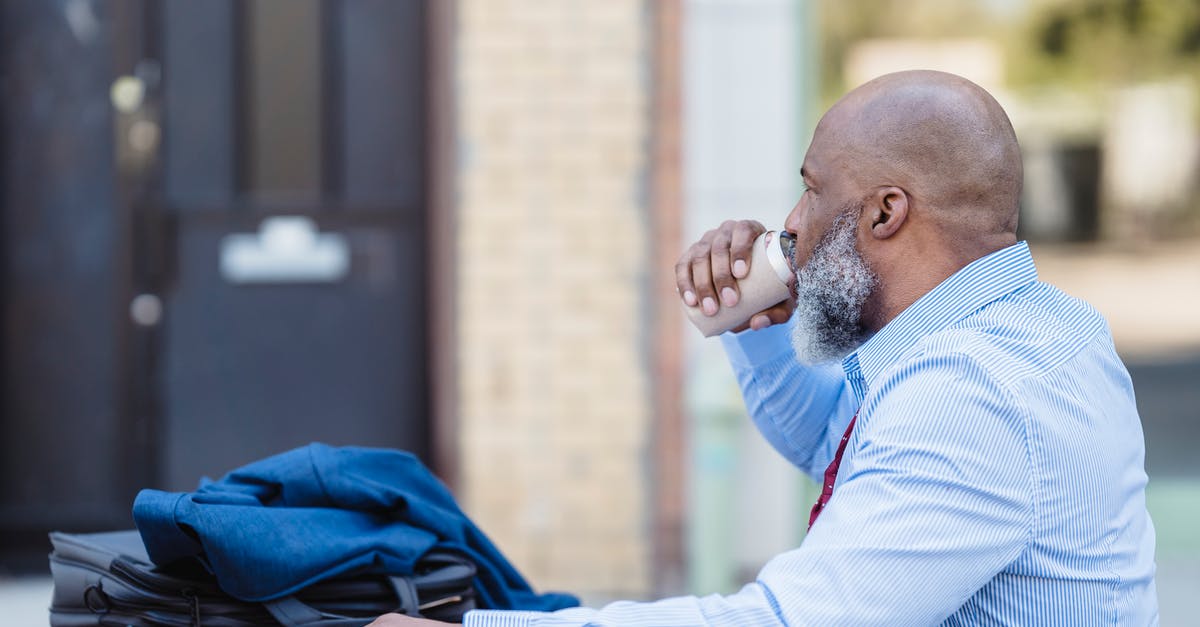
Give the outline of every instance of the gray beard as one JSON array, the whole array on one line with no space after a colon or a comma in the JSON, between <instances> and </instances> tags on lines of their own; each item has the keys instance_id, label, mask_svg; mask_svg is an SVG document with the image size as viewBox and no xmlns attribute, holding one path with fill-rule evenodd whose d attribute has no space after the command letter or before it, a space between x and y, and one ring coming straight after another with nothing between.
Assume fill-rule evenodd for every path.
<instances>
[{"instance_id":1,"label":"gray beard","mask_svg":"<svg viewBox=\"0 0 1200 627\"><path fill-rule=\"evenodd\" d=\"M869 337L861 322L863 306L878 285L878 278L868 267L856 247L855 226L861 207L854 207L841 213L816 247L807 263L796 272L796 306L793 316L792 343L798 360L809 366L841 359L859 347Z\"/></svg>"}]
</instances>

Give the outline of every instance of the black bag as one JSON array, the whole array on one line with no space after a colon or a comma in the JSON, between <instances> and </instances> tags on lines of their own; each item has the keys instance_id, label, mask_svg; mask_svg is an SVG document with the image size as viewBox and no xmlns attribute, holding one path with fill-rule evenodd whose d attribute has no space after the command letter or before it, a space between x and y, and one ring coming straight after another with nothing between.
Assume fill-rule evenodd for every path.
<instances>
[{"instance_id":1,"label":"black bag","mask_svg":"<svg viewBox=\"0 0 1200 627\"><path fill-rule=\"evenodd\" d=\"M84 534L51 533L50 564L54 585L50 616L51 627L104 626L147 626L230 627L277 624L286 626L361 627L383 613L395 612L450 622L461 622L464 613L476 607L473 580L476 570L472 561L457 553L434 550L421 559L413 576L368 575L336 578L313 584L289 597L262 603L241 601L222 592L213 577L196 562L161 569L150 562L139 533L132 531Z\"/></svg>"}]
</instances>

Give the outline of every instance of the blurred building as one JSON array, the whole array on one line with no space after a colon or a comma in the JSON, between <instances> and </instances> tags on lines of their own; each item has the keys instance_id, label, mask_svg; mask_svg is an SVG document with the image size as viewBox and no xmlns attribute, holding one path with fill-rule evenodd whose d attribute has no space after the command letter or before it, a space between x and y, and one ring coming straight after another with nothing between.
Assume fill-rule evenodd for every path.
<instances>
[{"instance_id":1,"label":"blurred building","mask_svg":"<svg viewBox=\"0 0 1200 627\"><path fill-rule=\"evenodd\" d=\"M661 251L675 249L675 238L663 238L654 211L656 177L649 150L679 121L669 109L656 121L656 98L673 97L671 82L661 83L656 64L658 37L677 37L669 2L660 7L632 0L581 2L466 0L457 3L456 59L455 279L456 433L460 496L468 510L536 583L606 598L645 596L651 588L658 487L652 478L660 463L653 431L656 400L672 392L669 382L656 377L656 363L674 342L674 330L655 326Z\"/></svg>"},{"instance_id":2,"label":"blurred building","mask_svg":"<svg viewBox=\"0 0 1200 627\"><path fill-rule=\"evenodd\" d=\"M1014 119L1025 152L1027 187L1022 224L1046 277L1097 304L1113 323L1119 347L1134 363L1155 475L1178 480L1150 497L1179 591L1196 581L1186 498L1196 490L1194 377L1200 329L1190 312L1198 259L1189 240L1162 248L1154 238L1183 233L1199 168L1196 83L1182 75L1134 80L1090 92L1066 80L1038 90L1012 85L1013 48L982 32L931 36L945 3L695 0L0 0L0 288L4 295L0 401L0 573L45 571L46 531L129 527L131 502L139 487L191 490L199 479L312 440L411 449L448 482L466 510L538 588L579 592L586 601L734 591L771 556L800 542L813 490L753 432L720 347L686 326L670 268L685 245L725 219L752 218L777 228L798 196L799 169L829 76L847 89L884 72L923 66L961 73L995 91ZM1054 248L1063 242L1150 243L1130 260L1103 247ZM1037 3L980 2L982 14L1011 20ZM823 40L846 47L831 55Z\"/></svg>"},{"instance_id":3,"label":"blurred building","mask_svg":"<svg viewBox=\"0 0 1200 627\"><path fill-rule=\"evenodd\" d=\"M311 440L404 447L428 458L432 443L430 358L435 327L426 292L436 275L429 131L437 116L429 62L435 42L424 3L263 0L254 2L14 1L1 2L0 70L3 81L3 385L0 430L0 548L5 565L44 568L45 530L129 527L131 501L138 488L191 489L199 479Z\"/></svg>"},{"instance_id":4,"label":"blurred building","mask_svg":"<svg viewBox=\"0 0 1200 627\"><path fill-rule=\"evenodd\" d=\"M772 0L743 12L735 3L610 1L464 0L460 2L273 0L204 2L136 0L4 1L3 5L4 170L4 384L0 473L0 558L6 570L43 569L45 530L128 527L131 499L141 487L190 490L199 479L309 441L406 448L420 455L452 486L465 508L538 586L573 590L592 600L734 586L734 576L795 541L800 487L737 417L727 378L717 404L703 402L704 361L685 333L670 269L686 238L728 216L780 221L794 197L799 144L807 130L793 36L802 22L793 2ZM731 489L735 477L767 480L783 497L760 499ZM696 441L684 421L685 375L693 401ZM746 534L745 520L770 520L769 531ZM689 570L689 545L728 547L699 553ZM736 475L720 470L733 442ZM685 116L696 145L681 143Z\"/></svg>"},{"instance_id":5,"label":"blurred building","mask_svg":"<svg viewBox=\"0 0 1200 627\"><path fill-rule=\"evenodd\" d=\"M498 1L274 0L196 2L143 0L9 0L2 6L4 383L0 439L0 570L44 570L46 530L129 527L131 498L143 486L188 491L200 479L309 441L405 448L421 456L451 484L465 508L539 587L567 589L595 598L649 595L657 582L680 581L683 558L678 314L669 267L679 249L679 3Z\"/></svg>"}]
</instances>

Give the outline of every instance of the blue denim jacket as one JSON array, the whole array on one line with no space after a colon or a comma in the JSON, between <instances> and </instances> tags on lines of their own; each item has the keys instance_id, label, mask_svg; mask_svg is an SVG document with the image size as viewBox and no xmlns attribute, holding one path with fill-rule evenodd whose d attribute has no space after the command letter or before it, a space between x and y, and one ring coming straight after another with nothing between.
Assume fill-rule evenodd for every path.
<instances>
[{"instance_id":1,"label":"blue denim jacket","mask_svg":"<svg viewBox=\"0 0 1200 627\"><path fill-rule=\"evenodd\" d=\"M370 573L409 574L420 557L433 547L459 550L474 560L478 568L476 583L480 606L499 609L553 610L578 605L576 597L559 593L537 594L487 537L461 511L450 493L415 456L402 451L353 447L336 448L316 443L246 465L215 482L206 482L194 493L173 493L144 489L135 500L133 515L152 561L161 565L194 556L211 570L227 593L244 600L261 601L283 597L317 581L345 574Z\"/></svg>"}]
</instances>

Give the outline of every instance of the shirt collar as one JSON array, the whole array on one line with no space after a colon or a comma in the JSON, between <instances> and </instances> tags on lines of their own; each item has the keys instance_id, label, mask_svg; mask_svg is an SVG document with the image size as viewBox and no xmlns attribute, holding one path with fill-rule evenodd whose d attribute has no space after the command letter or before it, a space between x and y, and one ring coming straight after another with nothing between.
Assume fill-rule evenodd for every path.
<instances>
[{"instance_id":1,"label":"shirt collar","mask_svg":"<svg viewBox=\"0 0 1200 627\"><path fill-rule=\"evenodd\" d=\"M946 328L986 305L1037 279L1037 273L1027 243L1022 241L973 261L946 279L899 314L871 338L843 360L845 373L860 403L876 377L924 336Z\"/></svg>"}]
</instances>

